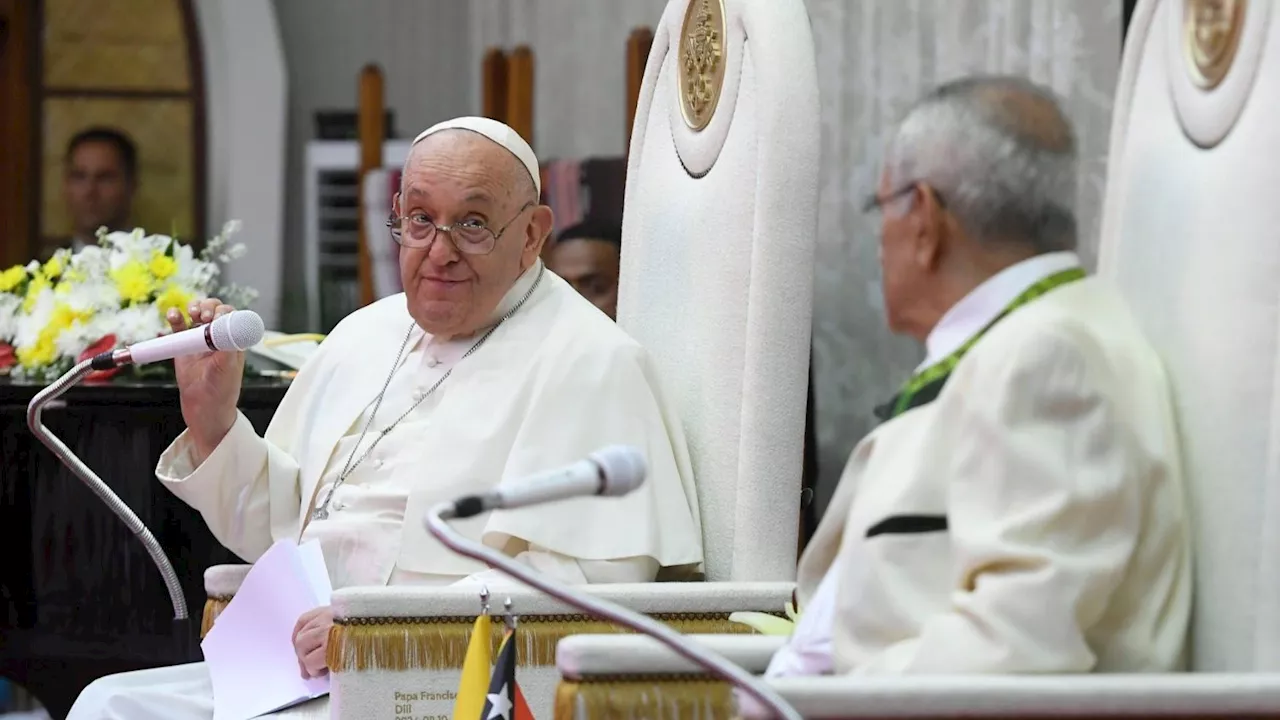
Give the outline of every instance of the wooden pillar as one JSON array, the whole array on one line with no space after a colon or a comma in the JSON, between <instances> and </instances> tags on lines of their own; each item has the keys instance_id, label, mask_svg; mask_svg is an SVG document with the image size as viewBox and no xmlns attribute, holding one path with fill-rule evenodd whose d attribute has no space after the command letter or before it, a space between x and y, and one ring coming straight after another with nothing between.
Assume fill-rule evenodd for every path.
<instances>
[{"instance_id":1,"label":"wooden pillar","mask_svg":"<svg viewBox=\"0 0 1280 720\"><path fill-rule=\"evenodd\" d=\"M534 59L532 51L528 46L521 46L514 49L509 57L507 77L508 86L506 110L507 116L506 123L534 148Z\"/></svg>"},{"instance_id":2,"label":"wooden pillar","mask_svg":"<svg viewBox=\"0 0 1280 720\"><path fill-rule=\"evenodd\" d=\"M482 116L502 122L507 123L508 68L509 60L506 53L500 48L491 48L485 53L482 63Z\"/></svg>"},{"instance_id":3,"label":"wooden pillar","mask_svg":"<svg viewBox=\"0 0 1280 720\"><path fill-rule=\"evenodd\" d=\"M381 168L385 125L384 80L382 70L375 64L369 64L362 69L359 80L358 127L359 159L358 185L360 217L358 225L358 274L360 307L374 302L370 243L372 239L368 237L363 215L364 201L364 177L369 171Z\"/></svg>"},{"instance_id":4,"label":"wooden pillar","mask_svg":"<svg viewBox=\"0 0 1280 720\"><path fill-rule=\"evenodd\" d=\"M644 76L647 60L653 41L653 31L646 27L639 27L632 30L627 40L626 47L626 139L628 151L638 104L640 91Z\"/></svg>"},{"instance_id":5,"label":"wooden pillar","mask_svg":"<svg viewBox=\"0 0 1280 720\"><path fill-rule=\"evenodd\" d=\"M32 170L36 133L33 91L33 74L34 44L38 36L34 28L33 3L29 0L0 0L0 219L0 269L26 262L35 256L32 191L36 177Z\"/></svg>"}]
</instances>

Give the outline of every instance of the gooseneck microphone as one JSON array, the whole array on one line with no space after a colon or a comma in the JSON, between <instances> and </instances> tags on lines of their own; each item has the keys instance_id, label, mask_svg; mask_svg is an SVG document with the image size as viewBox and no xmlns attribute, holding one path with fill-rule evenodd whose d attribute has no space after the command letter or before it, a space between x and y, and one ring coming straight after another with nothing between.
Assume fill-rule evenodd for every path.
<instances>
[{"instance_id":1,"label":"gooseneck microphone","mask_svg":"<svg viewBox=\"0 0 1280 720\"><path fill-rule=\"evenodd\" d=\"M588 458L563 468L541 474L487 494L465 496L454 502L454 515L459 518L467 518L491 510L516 508L577 497L596 496L619 496L627 494L642 484L647 472L643 454L632 446L607 446L591 454Z\"/></svg>"},{"instance_id":2,"label":"gooseneck microphone","mask_svg":"<svg viewBox=\"0 0 1280 720\"><path fill-rule=\"evenodd\" d=\"M591 595L545 575L505 554L465 537L451 528L447 520L471 516L487 510L519 507L577 497L627 494L642 484L646 473L643 455L633 448L615 446L602 449L581 462L484 495L467 496L452 502L442 502L429 509L423 519L428 531L445 546L457 553L496 568L515 579L589 615L609 621L655 639L680 656L700 666L716 677L742 690L776 717L786 720L802 720L801 715L764 681L703 646L692 642L670 626L610 601Z\"/></svg>"},{"instance_id":3,"label":"gooseneck microphone","mask_svg":"<svg viewBox=\"0 0 1280 720\"><path fill-rule=\"evenodd\" d=\"M217 318L208 324L137 343L125 348L103 352L92 358L90 366L92 370L107 370L130 364L142 365L210 351L242 351L260 343L265 333L264 322L257 313L247 310L237 310Z\"/></svg>"}]
</instances>

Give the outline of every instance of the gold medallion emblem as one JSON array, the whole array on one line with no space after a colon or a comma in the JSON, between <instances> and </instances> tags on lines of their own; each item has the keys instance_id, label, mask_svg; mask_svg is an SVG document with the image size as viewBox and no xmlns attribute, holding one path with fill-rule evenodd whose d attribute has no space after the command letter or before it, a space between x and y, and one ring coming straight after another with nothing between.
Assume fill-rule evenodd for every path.
<instances>
[{"instance_id":1,"label":"gold medallion emblem","mask_svg":"<svg viewBox=\"0 0 1280 720\"><path fill-rule=\"evenodd\" d=\"M1194 83L1202 89L1211 89L1220 84L1228 72L1234 59L1240 41L1248 0L1185 0L1183 44L1189 72Z\"/></svg>"},{"instance_id":2,"label":"gold medallion emblem","mask_svg":"<svg viewBox=\"0 0 1280 720\"><path fill-rule=\"evenodd\" d=\"M725 71L725 52L726 16L722 0L689 0L681 32L678 57L679 65L678 86L682 115L687 125L695 131L700 131L708 125L715 112L720 97Z\"/></svg>"}]
</instances>

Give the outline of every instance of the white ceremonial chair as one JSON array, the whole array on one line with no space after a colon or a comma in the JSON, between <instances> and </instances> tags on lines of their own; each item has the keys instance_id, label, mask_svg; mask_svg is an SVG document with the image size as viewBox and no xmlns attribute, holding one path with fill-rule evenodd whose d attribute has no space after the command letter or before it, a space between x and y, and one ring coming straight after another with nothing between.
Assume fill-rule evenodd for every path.
<instances>
[{"instance_id":1,"label":"white ceremonial chair","mask_svg":"<svg viewBox=\"0 0 1280 720\"><path fill-rule=\"evenodd\" d=\"M812 35L802 0L684 0L670 0L656 31L639 99L630 150L625 204L619 315L620 324L649 349L682 416L697 481L705 551L704 582L675 580L641 585L598 585L583 589L662 619L685 633L748 633L750 629L727 621L732 611L782 612L794 589L810 340L820 134L817 77ZM332 717L366 717L370 714L448 715L479 602L475 589L346 588L333 594L336 625L330 639ZM498 614L509 597L520 620L520 682L535 715L549 715L556 690L554 643L572 634L607 632L614 628L558 605L531 590L492 589L491 607ZM211 569L209 624L239 585L234 570ZM641 690L649 694L681 690L655 681Z\"/></svg>"},{"instance_id":2,"label":"white ceremonial chair","mask_svg":"<svg viewBox=\"0 0 1280 720\"><path fill-rule=\"evenodd\" d=\"M1270 2L1203 2L1196 0L1144 0L1137 5L1125 49L1112 129L1099 273L1120 287L1164 360L1177 407L1193 533L1196 593L1188 672L1136 675L982 676L860 676L781 679L769 683L806 717L1280 717L1280 444L1280 179L1280 7ZM559 643L557 664L565 683L577 687L624 676L641 685L647 676L681 676L713 686L704 695L713 708L699 717L727 717L726 689L648 638L579 635ZM782 640L769 637L730 638L712 635L697 639L750 670L760 672ZM623 715L637 707L579 702L557 708L557 718Z\"/></svg>"}]
</instances>

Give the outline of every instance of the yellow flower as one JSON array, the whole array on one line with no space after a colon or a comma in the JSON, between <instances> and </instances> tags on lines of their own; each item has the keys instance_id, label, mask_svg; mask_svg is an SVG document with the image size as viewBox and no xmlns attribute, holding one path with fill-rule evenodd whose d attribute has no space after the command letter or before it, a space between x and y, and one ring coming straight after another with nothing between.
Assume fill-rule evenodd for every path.
<instances>
[{"instance_id":1,"label":"yellow flower","mask_svg":"<svg viewBox=\"0 0 1280 720\"><path fill-rule=\"evenodd\" d=\"M71 283L80 283L85 281L86 277L82 270L72 268L67 271L64 276L64 281Z\"/></svg>"},{"instance_id":2,"label":"yellow flower","mask_svg":"<svg viewBox=\"0 0 1280 720\"><path fill-rule=\"evenodd\" d=\"M27 279L26 268L20 265L16 265L0 273L0 292L10 292L17 288L21 283Z\"/></svg>"},{"instance_id":3,"label":"yellow flower","mask_svg":"<svg viewBox=\"0 0 1280 720\"><path fill-rule=\"evenodd\" d=\"M156 250L152 256L149 265L149 269L152 275L158 280L165 280L174 274L177 269L177 264L174 259Z\"/></svg>"},{"instance_id":4,"label":"yellow flower","mask_svg":"<svg viewBox=\"0 0 1280 720\"><path fill-rule=\"evenodd\" d=\"M35 344L17 349L15 355L19 363L28 368L44 366L50 364L57 357L57 353L54 341L57 333L47 328L39 333Z\"/></svg>"},{"instance_id":5,"label":"yellow flower","mask_svg":"<svg viewBox=\"0 0 1280 720\"><path fill-rule=\"evenodd\" d=\"M190 321L187 308L194 296L176 285L171 284L165 288L157 298L154 304L163 317L170 308L178 308L185 320Z\"/></svg>"},{"instance_id":6,"label":"yellow flower","mask_svg":"<svg viewBox=\"0 0 1280 720\"><path fill-rule=\"evenodd\" d=\"M117 290L123 300L130 303L139 303L146 302L153 292L155 283L147 268L141 261L131 260L120 267L110 272L110 277L114 281Z\"/></svg>"},{"instance_id":7,"label":"yellow flower","mask_svg":"<svg viewBox=\"0 0 1280 720\"><path fill-rule=\"evenodd\" d=\"M23 305L23 311L29 313L34 309L36 301L42 292L50 287L49 281L40 273L36 273L31 279L28 285L26 294Z\"/></svg>"},{"instance_id":8,"label":"yellow flower","mask_svg":"<svg viewBox=\"0 0 1280 720\"><path fill-rule=\"evenodd\" d=\"M43 275L50 280L55 279L61 275L63 268L61 259L56 254L43 265Z\"/></svg>"},{"instance_id":9,"label":"yellow flower","mask_svg":"<svg viewBox=\"0 0 1280 720\"><path fill-rule=\"evenodd\" d=\"M53 331L55 337L68 328L76 321L86 321L92 317L92 311L77 311L64 303L60 303L55 306L46 329Z\"/></svg>"}]
</instances>

